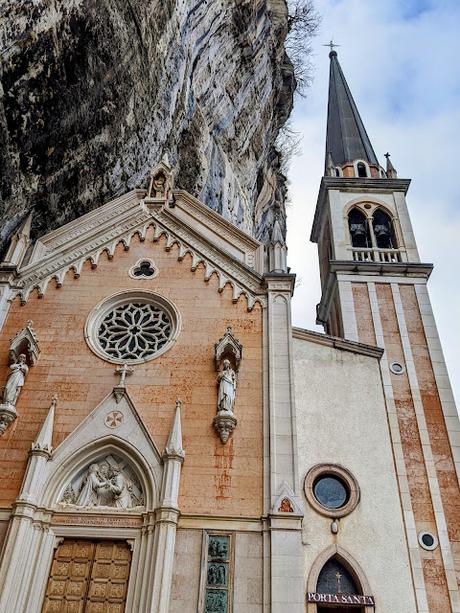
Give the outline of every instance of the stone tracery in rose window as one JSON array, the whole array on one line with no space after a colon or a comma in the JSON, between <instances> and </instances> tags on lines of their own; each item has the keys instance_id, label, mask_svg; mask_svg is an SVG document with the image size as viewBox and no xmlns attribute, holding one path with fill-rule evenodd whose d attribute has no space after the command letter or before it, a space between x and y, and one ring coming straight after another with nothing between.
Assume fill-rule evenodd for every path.
<instances>
[{"instance_id":1,"label":"stone tracery in rose window","mask_svg":"<svg viewBox=\"0 0 460 613\"><path fill-rule=\"evenodd\" d=\"M107 313L100 325L98 332L99 343L104 352L115 359L131 360L151 357L165 346L172 334L172 322L167 312L155 305L146 303L127 303L116 307Z\"/></svg>"}]
</instances>

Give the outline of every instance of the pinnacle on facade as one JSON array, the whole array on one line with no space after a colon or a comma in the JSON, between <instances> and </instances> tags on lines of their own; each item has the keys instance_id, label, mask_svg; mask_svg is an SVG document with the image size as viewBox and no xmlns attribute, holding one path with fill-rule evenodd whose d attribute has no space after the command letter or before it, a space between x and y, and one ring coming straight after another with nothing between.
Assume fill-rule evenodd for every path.
<instances>
[{"instance_id":1,"label":"pinnacle on facade","mask_svg":"<svg viewBox=\"0 0 460 613\"><path fill-rule=\"evenodd\" d=\"M49 410L40 430L32 446L32 451L43 451L49 453L52 451L52 439L53 435L55 411L57 403L57 395L53 395Z\"/></svg>"},{"instance_id":2,"label":"pinnacle on facade","mask_svg":"<svg viewBox=\"0 0 460 613\"><path fill-rule=\"evenodd\" d=\"M330 71L329 88L325 166L327 175L330 171L329 166L332 159L335 166L342 166L357 160L365 160L369 165L379 166L377 158L339 63L336 51L332 50L329 54L330 60Z\"/></svg>"},{"instance_id":3,"label":"pinnacle on facade","mask_svg":"<svg viewBox=\"0 0 460 613\"><path fill-rule=\"evenodd\" d=\"M392 163L390 158L390 154L386 152L385 156L386 160L386 174L388 178L397 178L397 172Z\"/></svg>"},{"instance_id":4,"label":"pinnacle on facade","mask_svg":"<svg viewBox=\"0 0 460 613\"><path fill-rule=\"evenodd\" d=\"M170 432L165 450L165 454L169 456L176 456L183 460L185 454L182 445L181 415L181 401L176 399L176 403L175 414L173 424Z\"/></svg>"}]
</instances>

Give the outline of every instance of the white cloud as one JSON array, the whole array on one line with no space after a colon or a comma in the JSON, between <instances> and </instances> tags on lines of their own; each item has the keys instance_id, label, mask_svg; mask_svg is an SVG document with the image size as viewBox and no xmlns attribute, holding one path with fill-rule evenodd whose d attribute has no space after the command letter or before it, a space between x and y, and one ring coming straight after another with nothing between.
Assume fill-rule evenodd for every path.
<instances>
[{"instance_id":1,"label":"white cloud","mask_svg":"<svg viewBox=\"0 0 460 613\"><path fill-rule=\"evenodd\" d=\"M457 32L460 21L460 4L454 0L372 0L316 0L317 7L323 18L320 34L315 42L316 77L306 100L297 100L293 117L293 128L303 135L302 154L293 160L290 171L290 191L292 203L288 210L289 264L300 280L294 298L294 324L315 330L315 306L320 297L316 246L308 242L320 180L323 173L329 64L328 49L321 46L333 36L340 45L339 59L379 159L389 150L400 177L412 178L408 203L422 261L435 263L435 268L428 286L456 398L460 401L460 289L458 268L460 260L457 250L460 246L460 171L457 151L460 141L460 75L457 65L460 54L460 39Z\"/></svg>"}]
</instances>

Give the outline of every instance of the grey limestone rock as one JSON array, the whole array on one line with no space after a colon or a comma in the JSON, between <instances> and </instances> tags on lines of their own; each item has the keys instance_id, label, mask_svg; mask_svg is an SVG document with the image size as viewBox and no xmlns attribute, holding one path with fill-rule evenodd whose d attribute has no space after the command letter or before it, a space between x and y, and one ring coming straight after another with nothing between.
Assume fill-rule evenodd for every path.
<instances>
[{"instance_id":1,"label":"grey limestone rock","mask_svg":"<svg viewBox=\"0 0 460 613\"><path fill-rule=\"evenodd\" d=\"M256 237L266 241L275 215L284 226L285 180L280 171L275 142L279 129L290 114L295 83L292 66L283 48L288 24L285 0L18 0L0 0L0 45L3 51L0 72L0 212L3 221L0 237L2 245L30 209L34 208L33 235L38 236L67 222L134 187L146 186L149 170L166 152L176 172L176 186L187 190Z\"/></svg>"}]
</instances>

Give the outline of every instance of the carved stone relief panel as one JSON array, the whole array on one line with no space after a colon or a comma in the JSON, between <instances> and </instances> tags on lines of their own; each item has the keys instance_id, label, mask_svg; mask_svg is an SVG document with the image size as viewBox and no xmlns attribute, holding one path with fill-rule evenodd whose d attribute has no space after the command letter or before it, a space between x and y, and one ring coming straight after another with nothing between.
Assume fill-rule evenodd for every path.
<instances>
[{"instance_id":1,"label":"carved stone relief panel","mask_svg":"<svg viewBox=\"0 0 460 613\"><path fill-rule=\"evenodd\" d=\"M229 535L209 535L207 551L207 564L205 594L204 605L204 613L229 613L230 609L229 595L230 593L230 583L231 539Z\"/></svg>"},{"instance_id":2,"label":"carved stone relief panel","mask_svg":"<svg viewBox=\"0 0 460 613\"><path fill-rule=\"evenodd\" d=\"M133 468L120 457L114 454L107 454L93 461L75 475L66 486L59 500L59 504L66 507L81 508L96 508L139 509L144 506L144 493L140 482Z\"/></svg>"}]
</instances>

